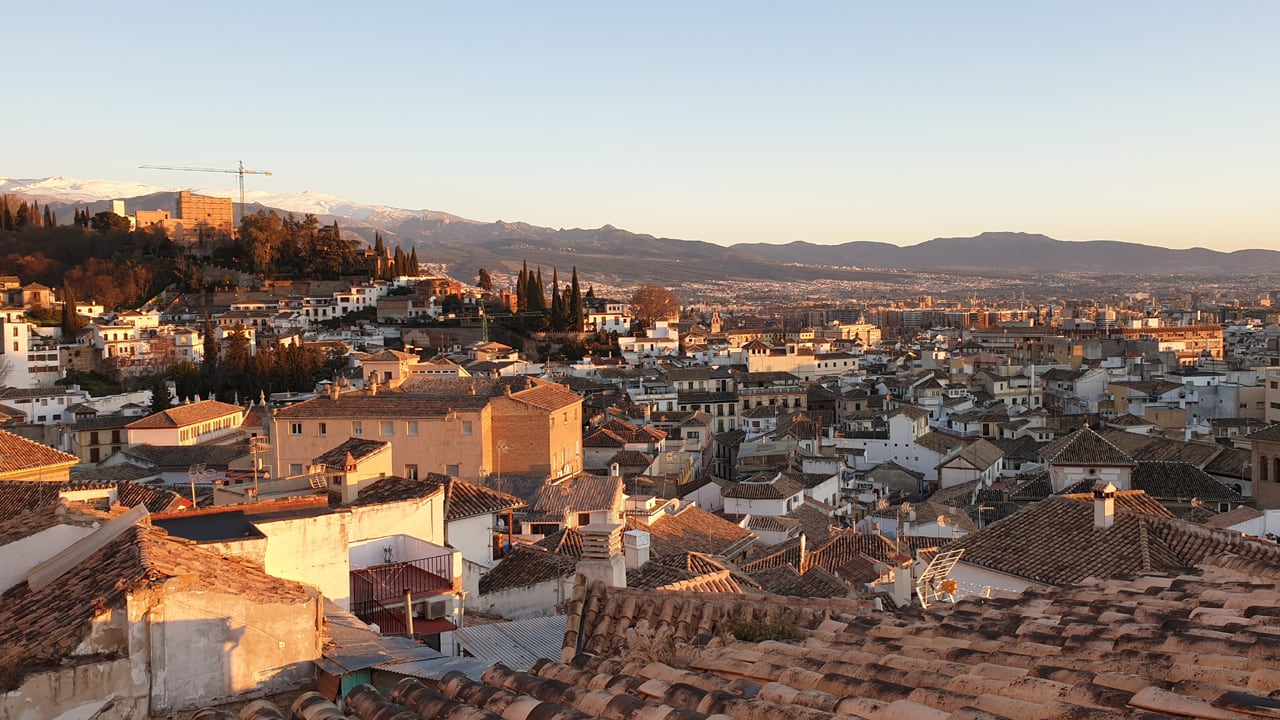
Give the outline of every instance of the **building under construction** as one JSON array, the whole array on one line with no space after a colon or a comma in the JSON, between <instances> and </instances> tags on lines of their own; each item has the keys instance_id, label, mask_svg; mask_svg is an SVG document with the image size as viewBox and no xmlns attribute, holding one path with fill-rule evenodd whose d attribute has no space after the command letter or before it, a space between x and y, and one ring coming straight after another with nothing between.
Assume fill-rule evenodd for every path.
<instances>
[{"instance_id":1,"label":"building under construction","mask_svg":"<svg viewBox=\"0 0 1280 720\"><path fill-rule=\"evenodd\" d=\"M135 224L137 228L156 227L163 229L166 235L175 242L208 252L222 243L230 241L236 234L232 199L194 194L185 190L179 193L175 203L175 215L164 210L140 211L135 212Z\"/></svg>"}]
</instances>

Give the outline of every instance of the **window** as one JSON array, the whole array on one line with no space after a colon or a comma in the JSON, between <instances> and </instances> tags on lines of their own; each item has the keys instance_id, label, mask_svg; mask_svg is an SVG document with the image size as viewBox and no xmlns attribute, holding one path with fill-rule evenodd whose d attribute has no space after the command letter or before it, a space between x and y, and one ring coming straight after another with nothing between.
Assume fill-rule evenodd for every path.
<instances>
[{"instance_id":1,"label":"window","mask_svg":"<svg viewBox=\"0 0 1280 720\"><path fill-rule=\"evenodd\" d=\"M300 464L291 464L289 472L292 476L301 475L303 471L303 466Z\"/></svg>"},{"instance_id":2,"label":"window","mask_svg":"<svg viewBox=\"0 0 1280 720\"><path fill-rule=\"evenodd\" d=\"M327 436L327 426L325 422L320 422L318 425L318 432L321 437Z\"/></svg>"},{"instance_id":3,"label":"window","mask_svg":"<svg viewBox=\"0 0 1280 720\"><path fill-rule=\"evenodd\" d=\"M419 426L418 421L407 421L406 424L406 434L409 436L418 436L419 432Z\"/></svg>"},{"instance_id":4,"label":"window","mask_svg":"<svg viewBox=\"0 0 1280 720\"><path fill-rule=\"evenodd\" d=\"M462 436L472 436L473 432L473 421L462 421Z\"/></svg>"},{"instance_id":5,"label":"window","mask_svg":"<svg viewBox=\"0 0 1280 720\"><path fill-rule=\"evenodd\" d=\"M357 437L363 435L362 421L352 421L352 435Z\"/></svg>"},{"instance_id":6,"label":"window","mask_svg":"<svg viewBox=\"0 0 1280 720\"><path fill-rule=\"evenodd\" d=\"M452 476L460 476L460 466L456 464L446 465L446 474Z\"/></svg>"},{"instance_id":7,"label":"window","mask_svg":"<svg viewBox=\"0 0 1280 720\"><path fill-rule=\"evenodd\" d=\"M290 435L297 436L302 434L302 422L290 422Z\"/></svg>"},{"instance_id":8,"label":"window","mask_svg":"<svg viewBox=\"0 0 1280 720\"><path fill-rule=\"evenodd\" d=\"M405 464L404 477L408 479L414 480L418 479L418 466L415 464Z\"/></svg>"},{"instance_id":9,"label":"window","mask_svg":"<svg viewBox=\"0 0 1280 720\"><path fill-rule=\"evenodd\" d=\"M578 513L577 516L578 526L584 526L590 524L590 513Z\"/></svg>"},{"instance_id":10,"label":"window","mask_svg":"<svg viewBox=\"0 0 1280 720\"><path fill-rule=\"evenodd\" d=\"M394 435L394 421L380 421L380 436L385 437L390 437Z\"/></svg>"}]
</instances>

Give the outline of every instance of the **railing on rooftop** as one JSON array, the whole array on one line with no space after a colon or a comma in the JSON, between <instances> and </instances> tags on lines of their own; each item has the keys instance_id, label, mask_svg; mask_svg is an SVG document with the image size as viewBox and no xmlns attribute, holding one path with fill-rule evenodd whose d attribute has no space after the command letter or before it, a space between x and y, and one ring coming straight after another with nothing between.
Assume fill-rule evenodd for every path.
<instances>
[{"instance_id":1,"label":"railing on rooftop","mask_svg":"<svg viewBox=\"0 0 1280 720\"><path fill-rule=\"evenodd\" d=\"M423 596L436 595L456 589L462 578L454 578L452 573L453 561L452 554L443 554L409 561L380 564L351 570L351 595L353 603L371 600L386 601L402 599L407 588L415 598Z\"/></svg>"}]
</instances>

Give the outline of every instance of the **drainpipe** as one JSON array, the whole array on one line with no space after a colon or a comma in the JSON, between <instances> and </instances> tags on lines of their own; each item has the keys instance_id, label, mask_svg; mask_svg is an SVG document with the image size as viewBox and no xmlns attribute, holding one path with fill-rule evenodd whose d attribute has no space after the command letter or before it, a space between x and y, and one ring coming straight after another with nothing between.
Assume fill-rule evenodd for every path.
<instances>
[{"instance_id":1,"label":"drainpipe","mask_svg":"<svg viewBox=\"0 0 1280 720\"><path fill-rule=\"evenodd\" d=\"M406 632L411 639L414 633L413 628L412 601L412 597L411 588L405 586L403 589L404 594L405 620Z\"/></svg>"}]
</instances>

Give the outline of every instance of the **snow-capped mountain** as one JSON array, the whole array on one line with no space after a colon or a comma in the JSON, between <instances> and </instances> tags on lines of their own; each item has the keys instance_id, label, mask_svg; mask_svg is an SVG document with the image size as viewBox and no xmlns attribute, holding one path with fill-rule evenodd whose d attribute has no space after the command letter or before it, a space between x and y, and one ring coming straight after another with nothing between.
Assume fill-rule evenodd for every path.
<instances>
[{"instance_id":1,"label":"snow-capped mountain","mask_svg":"<svg viewBox=\"0 0 1280 720\"><path fill-rule=\"evenodd\" d=\"M312 213L318 215L330 215L378 225L391 224L415 218L442 219L453 221L465 221L460 217L424 210L418 211L388 206L356 203L331 195L310 191L298 193L278 193L250 189L245 192L245 202L297 213ZM37 179L0 178L0 193L22 194L72 203L78 203L133 198L188 188L178 186L159 186L133 181L81 179L57 176ZM238 189L233 188L233 182L224 187L190 188L194 193L239 199Z\"/></svg>"}]
</instances>

